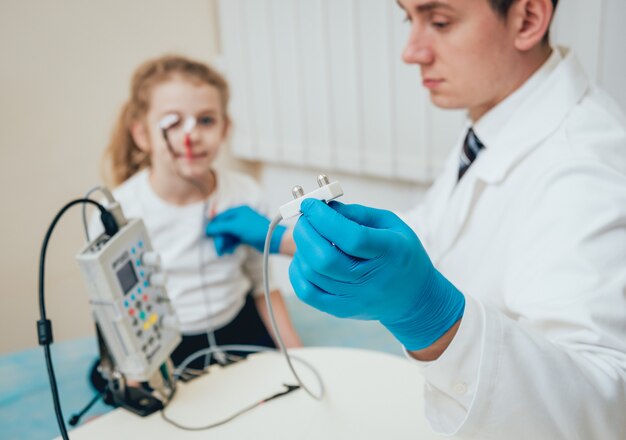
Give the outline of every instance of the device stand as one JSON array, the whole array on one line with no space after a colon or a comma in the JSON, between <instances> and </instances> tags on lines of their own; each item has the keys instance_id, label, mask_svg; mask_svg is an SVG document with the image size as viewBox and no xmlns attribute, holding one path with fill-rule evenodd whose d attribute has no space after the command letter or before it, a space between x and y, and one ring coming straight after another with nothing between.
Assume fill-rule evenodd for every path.
<instances>
[{"instance_id":1,"label":"device stand","mask_svg":"<svg viewBox=\"0 0 626 440\"><path fill-rule=\"evenodd\" d=\"M174 396L176 389L176 381L173 375L174 368L170 359L163 363L159 368L150 378L148 382L142 382L137 385L129 386L125 376L117 368L98 326L96 324L96 330L100 355L98 370L108 383L108 388L104 398L106 403L121 407L141 416L147 416L165 407Z\"/></svg>"}]
</instances>

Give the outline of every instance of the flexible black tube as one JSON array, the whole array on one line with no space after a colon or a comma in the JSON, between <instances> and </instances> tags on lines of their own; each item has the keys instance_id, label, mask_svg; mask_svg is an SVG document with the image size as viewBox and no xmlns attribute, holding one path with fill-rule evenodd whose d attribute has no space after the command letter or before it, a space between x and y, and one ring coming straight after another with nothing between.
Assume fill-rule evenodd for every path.
<instances>
[{"instance_id":1,"label":"flexible black tube","mask_svg":"<svg viewBox=\"0 0 626 440\"><path fill-rule=\"evenodd\" d=\"M39 344L43 346L46 364L51 390L55 413L61 434L64 440L69 440L60 404L58 389L50 352L50 346L53 341L51 323L47 318L46 314L44 289L45 271L45 260L48 244L53 231L56 225L65 212L73 206L88 203L96 205L100 211L103 218L103 222L108 213L102 205L90 199L75 199L64 206L57 214L50 225L43 241L40 257L39 274L39 299L40 319L37 323L37 328L39 340Z\"/></svg>"}]
</instances>

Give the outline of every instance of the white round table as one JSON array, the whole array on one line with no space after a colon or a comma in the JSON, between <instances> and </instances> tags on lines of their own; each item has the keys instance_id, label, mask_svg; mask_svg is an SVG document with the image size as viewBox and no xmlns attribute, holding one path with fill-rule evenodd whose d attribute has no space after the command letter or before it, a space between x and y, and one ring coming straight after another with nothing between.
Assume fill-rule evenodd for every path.
<instances>
[{"instance_id":1,"label":"white round table","mask_svg":"<svg viewBox=\"0 0 626 440\"><path fill-rule=\"evenodd\" d=\"M327 392L321 401L314 400L301 389L262 405L221 426L206 431L183 431L165 422L158 413L142 418L122 409L117 409L70 432L70 438L95 440L104 439L256 439L296 439L300 440L341 439L416 439L423 440L443 438L432 433L423 415L422 378L417 367L404 358L378 352L357 349L309 347L290 351L314 366L322 377ZM260 353L227 367L214 366L207 375L187 383L180 383L175 397L166 409L168 417L185 426L204 426L220 420L257 401L284 390L283 383L296 383L280 353ZM295 362L295 367L306 384L317 390L315 377L300 362Z\"/></svg>"}]
</instances>

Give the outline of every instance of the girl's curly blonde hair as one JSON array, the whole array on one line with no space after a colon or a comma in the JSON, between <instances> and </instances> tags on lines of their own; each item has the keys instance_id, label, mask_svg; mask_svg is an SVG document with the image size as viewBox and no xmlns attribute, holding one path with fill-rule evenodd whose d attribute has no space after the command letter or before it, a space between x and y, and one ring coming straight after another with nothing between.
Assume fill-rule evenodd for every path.
<instances>
[{"instance_id":1,"label":"girl's curly blonde hair","mask_svg":"<svg viewBox=\"0 0 626 440\"><path fill-rule=\"evenodd\" d=\"M221 98L222 109L224 117L228 120L229 87L224 77L206 64L178 55L165 55L145 62L137 68L132 78L129 98L122 108L112 134L110 142L105 152L102 164L102 170L106 180L117 186L142 169L150 165L150 156L139 148L131 134L132 124L145 118L150 106L151 93L154 86L159 84L176 76L180 76L194 82L211 85L217 89Z\"/></svg>"}]
</instances>

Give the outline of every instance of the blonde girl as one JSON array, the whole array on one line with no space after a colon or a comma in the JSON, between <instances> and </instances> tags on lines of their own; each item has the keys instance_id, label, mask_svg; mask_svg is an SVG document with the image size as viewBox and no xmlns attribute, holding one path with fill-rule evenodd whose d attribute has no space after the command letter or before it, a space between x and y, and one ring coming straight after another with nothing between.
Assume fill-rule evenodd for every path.
<instances>
[{"instance_id":1,"label":"blonde girl","mask_svg":"<svg viewBox=\"0 0 626 440\"><path fill-rule=\"evenodd\" d=\"M239 246L219 256L212 238L205 237L204 230L211 217L230 208L246 205L263 211L260 189L252 178L226 169L216 169L214 161L232 126L228 114L229 88L224 78L206 64L176 55L168 55L147 61L138 68L132 77L129 100L124 104L105 155L104 167L116 188L114 194L127 217L141 217L149 232L153 246L160 255L167 278L167 290L179 318L183 341L172 354L173 363L179 364L190 354L209 345L212 337L217 344L247 344L276 346L269 330L269 316L263 299L262 255L250 246ZM300 346L301 342L292 325L280 292L274 289L271 293L279 328L288 347ZM201 367L202 358L191 366Z\"/></svg>"}]
</instances>

